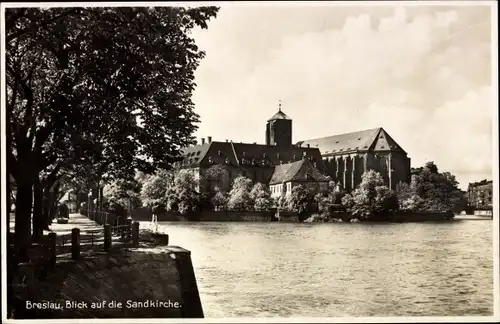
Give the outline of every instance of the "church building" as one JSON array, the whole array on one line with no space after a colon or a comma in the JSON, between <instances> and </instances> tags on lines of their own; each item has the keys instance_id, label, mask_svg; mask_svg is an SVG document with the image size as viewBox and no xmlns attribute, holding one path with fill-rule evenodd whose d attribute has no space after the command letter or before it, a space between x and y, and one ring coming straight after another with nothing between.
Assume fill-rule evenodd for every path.
<instances>
[{"instance_id":1,"label":"church building","mask_svg":"<svg viewBox=\"0 0 500 324\"><path fill-rule=\"evenodd\" d=\"M404 182L409 183L411 179L410 168L410 159L407 154L392 138L382 127L354 132L297 142L297 146L301 147L304 146L314 148L319 148L328 173L336 183L349 192L357 187L361 181L361 177L364 172L372 169L380 173L389 189L394 190L399 182Z\"/></svg>"},{"instance_id":2,"label":"church building","mask_svg":"<svg viewBox=\"0 0 500 324\"><path fill-rule=\"evenodd\" d=\"M217 184L223 190L229 190L234 179L240 175L248 177L254 182L260 182L270 186L283 193L291 185L285 185L285 181L308 182L310 187L319 190L326 187L327 181L332 180L347 191L353 190L360 183L363 172L373 169L380 173L390 189L395 189L398 182L410 182L410 160L405 152L389 135L383 128L379 128L302 141L292 144L292 120L279 107L279 111L267 121L265 135L265 144L233 142L228 140L222 141L213 141L211 137L201 139L200 143L183 149L183 160L176 166L193 170L203 179L213 166L223 166L228 175ZM308 172L299 172L285 179L280 175L286 170L304 169ZM310 178L299 179L300 175ZM295 163L300 161L307 161L307 163ZM276 180L283 178L281 182Z\"/></svg>"}]
</instances>

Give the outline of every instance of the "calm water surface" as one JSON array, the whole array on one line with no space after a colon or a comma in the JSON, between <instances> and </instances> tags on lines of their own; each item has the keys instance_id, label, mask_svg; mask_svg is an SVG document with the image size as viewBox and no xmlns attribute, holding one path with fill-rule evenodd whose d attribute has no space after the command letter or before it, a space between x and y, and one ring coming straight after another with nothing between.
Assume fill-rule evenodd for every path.
<instances>
[{"instance_id":1,"label":"calm water surface","mask_svg":"<svg viewBox=\"0 0 500 324\"><path fill-rule=\"evenodd\" d=\"M178 223L161 223L160 228L170 234L170 243L190 250L206 317L285 317L318 316L327 317L350 316L436 316L493 315L493 292L492 221L463 220L445 223L357 224L338 223L330 224L244 223Z\"/></svg>"}]
</instances>

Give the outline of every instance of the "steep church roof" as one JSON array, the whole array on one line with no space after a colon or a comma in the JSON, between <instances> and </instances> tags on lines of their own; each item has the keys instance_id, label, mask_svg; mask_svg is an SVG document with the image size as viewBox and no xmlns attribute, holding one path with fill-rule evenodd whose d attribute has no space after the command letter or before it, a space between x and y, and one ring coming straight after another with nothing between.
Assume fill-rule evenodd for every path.
<instances>
[{"instance_id":1,"label":"steep church roof","mask_svg":"<svg viewBox=\"0 0 500 324\"><path fill-rule=\"evenodd\" d=\"M383 128L374 128L350 133L346 133L332 136L297 142L297 146L308 146L318 148L320 149L322 155L332 154L334 155L352 152L367 151L386 151L406 153L389 135Z\"/></svg>"},{"instance_id":2,"label":"steep church roof","mask_svg":"<svg viewBox=\"0 0 500 324\"><path fill-rule=\"evenodd\" d=\"M275 166L274 172L268 185L278 184L290 181L314 181L325 182L329 179L324 175L316 168L311 164L309 160L302 160L294 162Z\"/></svg>"}]
</instances>

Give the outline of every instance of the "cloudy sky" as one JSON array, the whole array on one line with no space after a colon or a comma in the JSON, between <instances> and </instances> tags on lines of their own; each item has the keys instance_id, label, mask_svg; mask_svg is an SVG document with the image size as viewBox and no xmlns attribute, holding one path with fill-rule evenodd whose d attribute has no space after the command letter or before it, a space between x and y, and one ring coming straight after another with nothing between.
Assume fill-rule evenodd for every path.
<instances>
[{"instance_id":1,"label":"cloudy sky","mask_svg":"<svg viewBox=\"0 0 500 324\"><path fill-rule=\"evenodd\" d=\"M208 30L196 31L193 35L206 54L196 74L197 87L193 99L201 119L196 137L212 136L214 140L230 139L237 142L264 142L265 121L278 110L278 101L282 99L282 108L293 120L293 142L382 126L408 153L415 168L433 160L442 171L449 171L456 175L463 189L470 182L492 177L492 125L495 108L491 103L491 81L490 8L485 6L465 7L436 6L404 7L400 5L379 7L289 5L222 6L217 18L210 22Z\"/></svg>"}]
</instances>

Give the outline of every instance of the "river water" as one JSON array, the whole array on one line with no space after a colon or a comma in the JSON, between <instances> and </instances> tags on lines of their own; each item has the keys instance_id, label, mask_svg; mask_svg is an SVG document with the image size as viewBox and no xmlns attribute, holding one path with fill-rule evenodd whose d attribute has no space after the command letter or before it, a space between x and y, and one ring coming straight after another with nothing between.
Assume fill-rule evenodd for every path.
<instances>
[{"instance_id":1,"label":"river water","mask_svg":"<svg viewBox=\"0 0 500 324\"><path fill-rule=\"evenodd\" d=\"M383 316L451 316L493 315L493 253L492 248L493 222L485 220L461 220L441 223L413 223L383 224L345 223L319 224L230 222L184 223L178 222L160 223L160 229L170 234L170 244L181 246L192 251L192 259L206 318L222 317L306 317Z\"/></svg>"}]
</instances>

